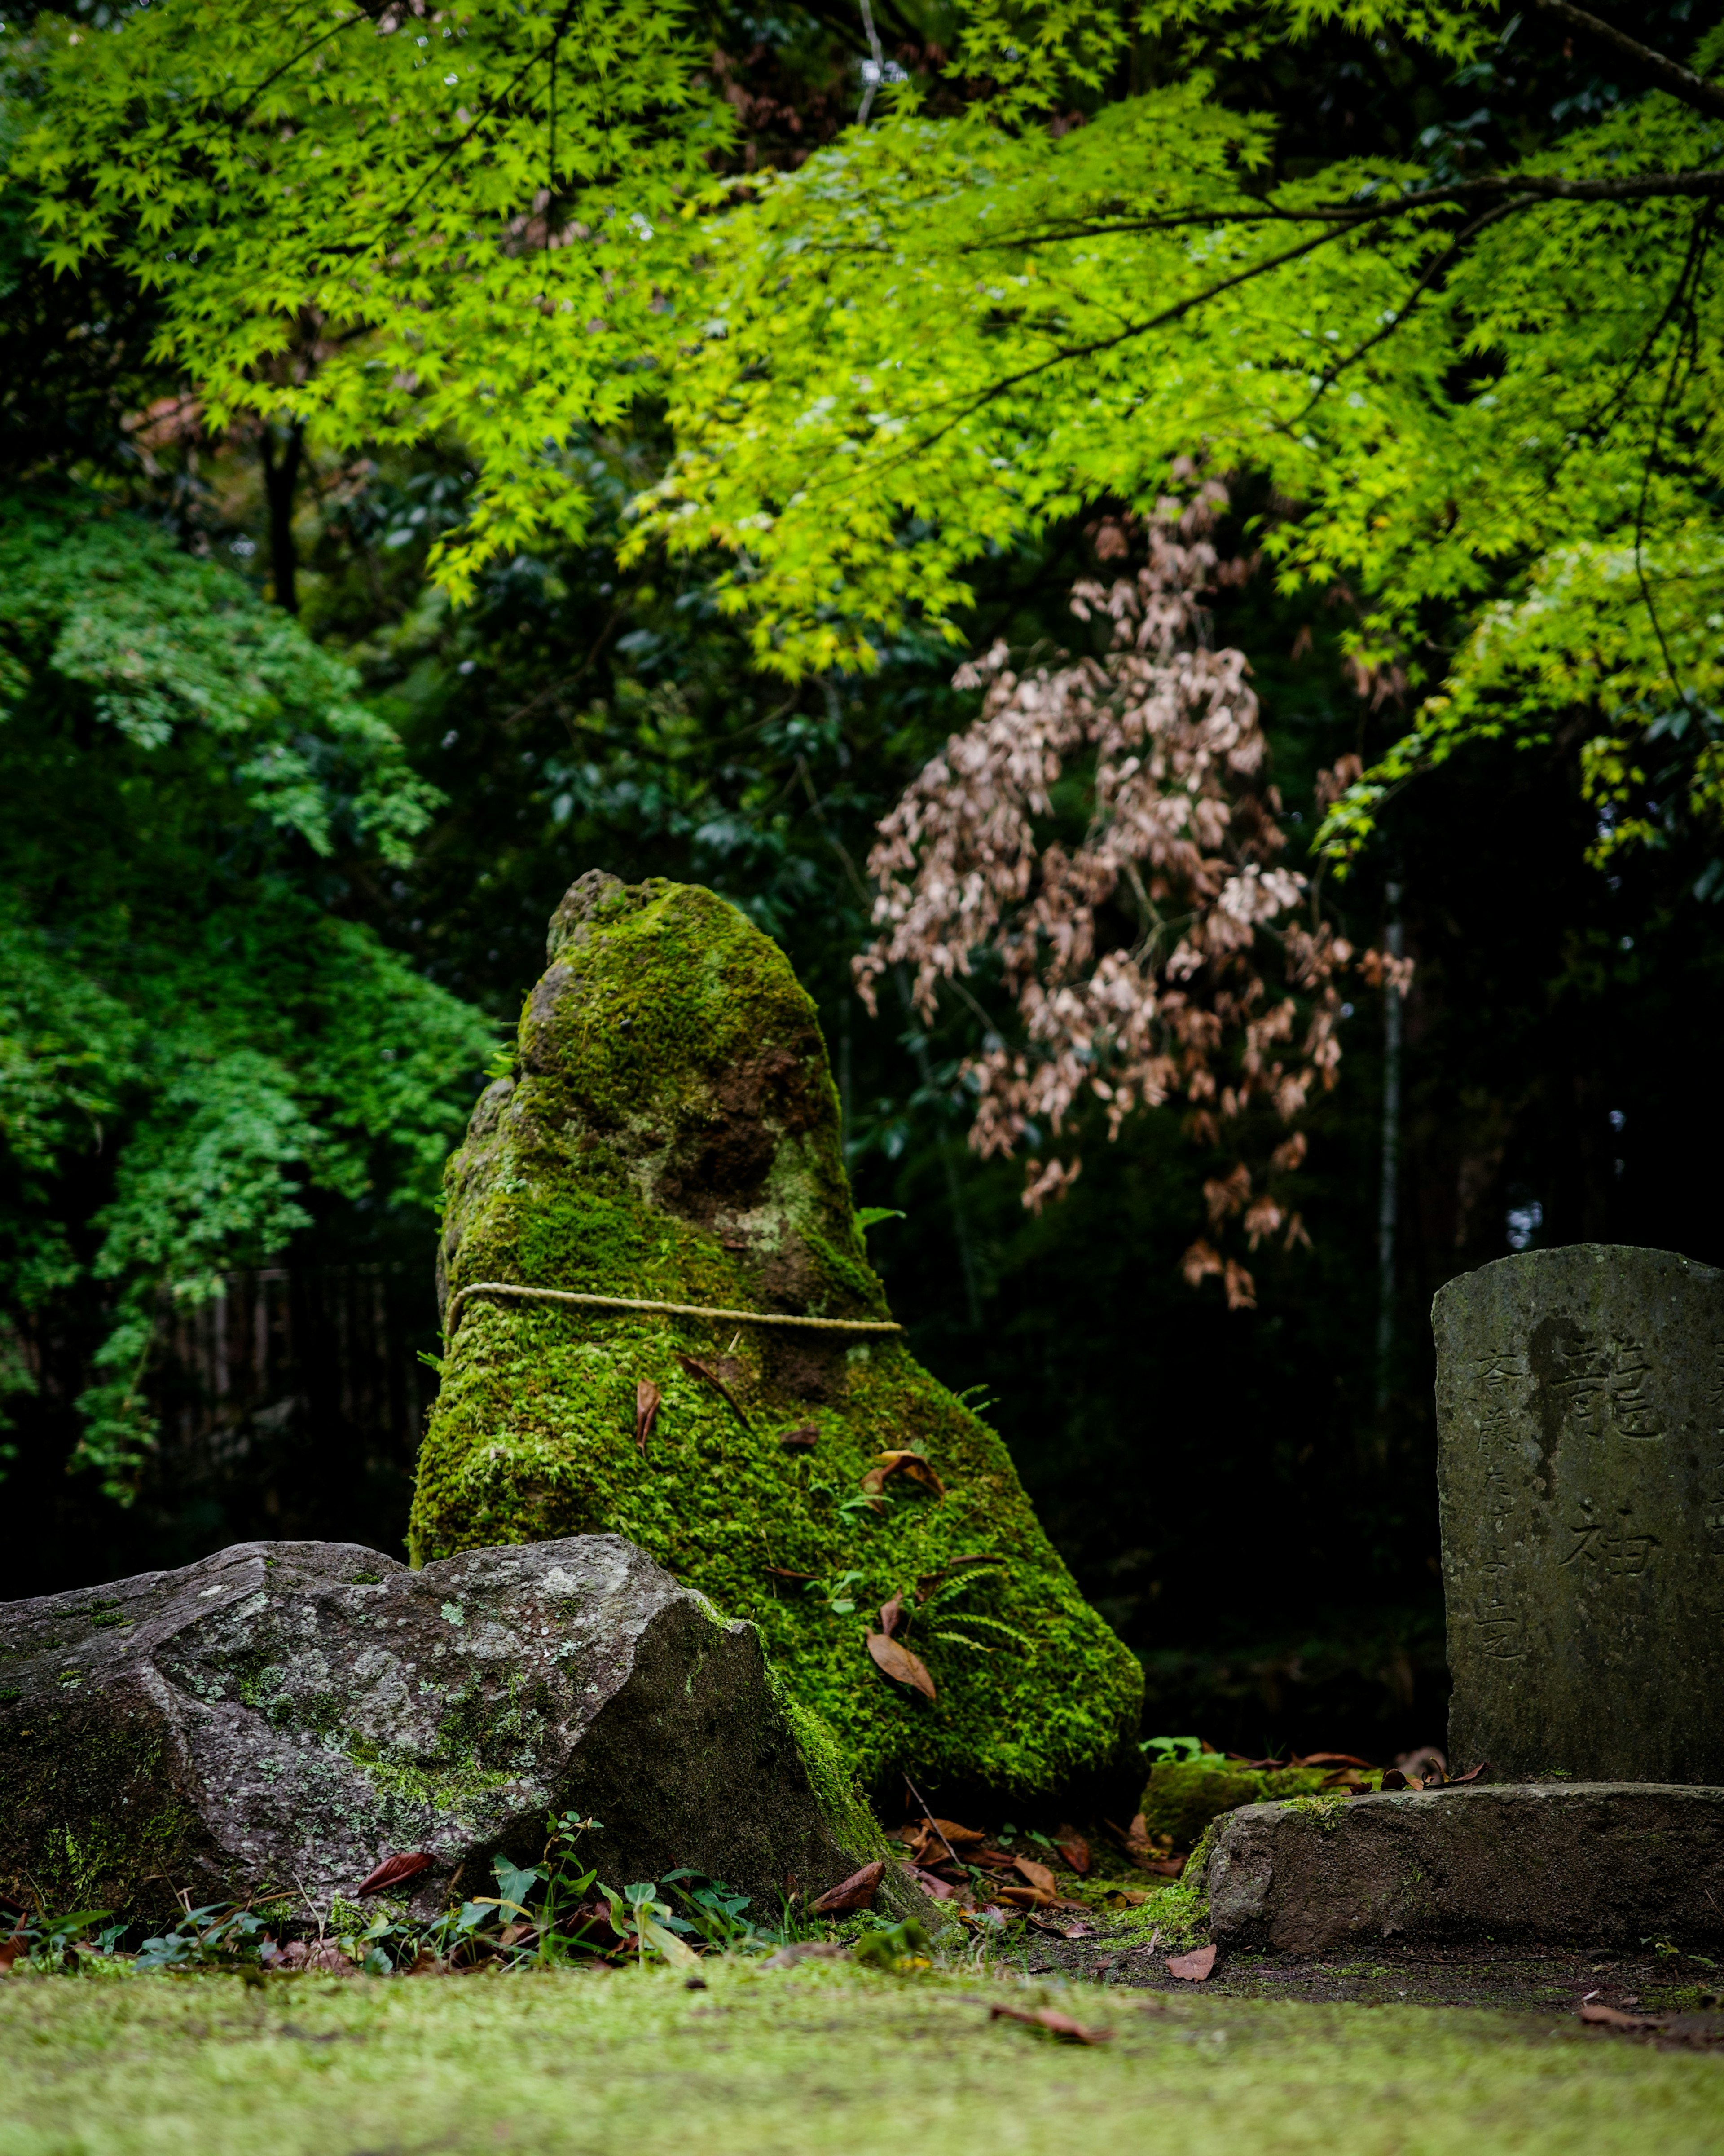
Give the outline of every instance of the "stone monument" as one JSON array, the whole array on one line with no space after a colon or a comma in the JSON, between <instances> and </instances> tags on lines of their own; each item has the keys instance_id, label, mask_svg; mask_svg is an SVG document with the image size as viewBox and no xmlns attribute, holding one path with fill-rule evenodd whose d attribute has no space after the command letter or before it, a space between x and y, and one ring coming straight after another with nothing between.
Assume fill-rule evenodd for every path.
<instances>
[{"instance_id":1,"label":"stone monument","mask_svg":"<svg viewBox=\"0 0 1724 2156\"><path fill-rule=\"evenodd\" d=\"M1693 1943L1724 1938L1724 1274L1665 1251L1584 1245L1512 1256L1449 1282L1434 1298L1439 1496L1452 1694L1450 1769L1485 1769L1475 1785L1253 1805L1227 1816L1216 1835L1206 1877L1213 1936L1225 1947L1310 1953L1380 1938L1631 1945L1650 1936Z\"/></svg>"},{"instance_id":2,"label":"stone monument","mask_svg":"<svg viewBox=\"0 0 1724 2156\"><path fill-rule=\"evenodd\" d=\"M1451 1676L1450 1766L1456 1772L1488 1758L1492 1782L1569 1776L1588 1781L1724 1784L1724 1274L1669 1252L1588 1245L1511 1255L1449 1282L1436 1296L1438 1476Z\"/></svg>"}]
</instances>

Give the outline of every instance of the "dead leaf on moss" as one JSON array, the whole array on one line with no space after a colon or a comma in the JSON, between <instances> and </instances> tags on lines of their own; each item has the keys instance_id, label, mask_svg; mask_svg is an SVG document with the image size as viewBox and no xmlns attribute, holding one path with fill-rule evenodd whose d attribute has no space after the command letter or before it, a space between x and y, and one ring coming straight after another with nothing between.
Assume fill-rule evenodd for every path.
<instances>
[{"instance_id":1,"label":"dead leaf on moss","mask_svg":"<svg viewBox=\"0 0 1724 2156\"><path fill-rule=\"evenodd\" d=\"M990 2008L990 2020L1006 2020L1045 2030L1060 2040L1083 2045L1097 2045L1111 2040L1112 2031L1085 2025L1060 2010L1050 2007L1028 2009L994 2003Z\"/></svg>"},{"instance_id":2,"label":"dead leaf on moss","mask_svg":"<svg viewBox=\"0 0 1724 2156\"><path fill-rule=\"evenodd\" d=\"M903 1598L901 1593L894 1594L888 1602L882 1605L880 1611L880 1629L890 1640L895 1635L903 1611Z\"/></svg>"},{"instance_id":3,"label":"dead leaf on moss","mask_svg":"<svg viewBox=\"0 0 1724 2156\"><path fill-rule=\"evenodd\" d=\"M876 1455L875 1465L863 1475L860 1488L868 1495L879 1496L887 1479L899 1474L940 1498L945 1496L945 1486L935 1470L923 1455L909 1449L885 1451Z\"/></svg>"},{"instance_id":4,"label":"dead leaf on moss","mask_svg":"<svg viewBox=\"0 0 1724 2156\"><path fill-rule=\"evenodd\" d=\"M1201 1982L1208 1980L1214 1966L1217 1952L1215 1945L1212 1943L1185 1954L1170 1958L1167 1964L1167 1974L1183 1981Z\"/></svg>"},{"instance_id":5,"label":"dead leaf on moss","mask_svg":"<svg viewBox=\"0 0 1724 2156\"><path fill-rule=\"evenodd\" d=\"M636 1403L635 1434L638 1450L644 1456L662 1399L662 1394L659 1386L651 1380L644 1378L638 1382Z\"/></svg>"},{"instance_id":6,"label":"dead leaf on moss","mask_svg":"<svg viewBox=\"0 0 1724 2156\"><path fill-rule=\"evenodd\" d=\"M384 1892L432 1868L437 1861L431 1853L420 1851L393 1855L382 1860L354 1891L357 1897Z\"/></svg>"},{"instance_id":7,"label":"dead leaf on moss","mask_svg":"<svg viewBox=\"0 0 1724 2156\"><path fill-rule=\"evenodd\" d=\"M720 1394L735 1414L745 1430L752 1430L747 1416L726 1381L726 1375L740 1378L741 1366L726 1359L724 1373L688 1354L679 1352L675 1358L687 1373Z\"/></svg>"},{"instance_id":8,"label":"dead leaf on moss","mask_svg":"<svg viewBox=\"0 0 1724 2156\"><path fill-rule=\"evenodd\" d=\"M813 1913L824 1915L845 1914L871 1907L885 1872L885 1861L875 1861L820 1896L812 1905Z\"/></svg>"},{"instance_id":9,"label":"dead leaf on moss","mask_svg":"<svg viewBox=\"0 0 1724 2156\"><path fill-rule=\"evenodd\" d=\"M1070 1825L1062 1825L1055 1838L1055 1845L1072 1869L1080 1876L1086 1876L1090 1867L1091 1854L1087 1840Z\"/></svg>"},{"instance_id":10,"label":"dead leaf on moss","mask_svg":"<svg viewBox=\"0 0 1724 2156\"><path fill-rule=\"evenodd\" d=\"M1022 1856L1013 1857L1014 1868L1028 1883L1050 1894L1055 1894L1058 1890L1055 1875L1050 1867L1035 1860Z\"/></svg>"},{"instance_id":11,"label":"dead leaf on moss","mask_svg":"<svg viewBox=\"0 0 1724 2156\"><path fill-rule=\"evenodd\" d=\"M1062 1921L1054 1917L1039 1915L1032 1911L1026 1912L1025 1921L1038 1930L1070 1941L1074 1941L1094 1936L1094 1928L1079 1921Z\"/></svg>"},{"instance_id":12,"label":"dead leaf on moss","mask_svg":"<svg viewBox=\"0 0 1724 2156\"><path fill-rule=\"evenodd\" d=\"M998 1884L991 1890L1001 1901L1024 1910L1053 1907L1059 1897L1053 1891L1033 1885L1010 1885Z\"/></svg>"},{"instance_id":13,"label":"dead leaf on moss","mask_svg":"<svg viewBox=\"0 0 1724 2156\"><path fill-rule=\"evenodd\" d=\"M812 1450L818 1445L819 1434L817 1427L811 1424L804 1424L781 1435L777 1441L781 1448L788 1450Z\"/></svg>"},{"instance_id":14,"label":"dead leaf on moss","mask_svg":"<svg viewBox=\"0 0 1724 2156\"><path fill-rule=\"evenodd\" d=\"M936 1697L936 1689L931 1674L918 1656L883 1632L870 1631L865 1637L868 1650L878 1667L891 1680L916 1690L931 1701Z\"/></svg>"}]
</instances>

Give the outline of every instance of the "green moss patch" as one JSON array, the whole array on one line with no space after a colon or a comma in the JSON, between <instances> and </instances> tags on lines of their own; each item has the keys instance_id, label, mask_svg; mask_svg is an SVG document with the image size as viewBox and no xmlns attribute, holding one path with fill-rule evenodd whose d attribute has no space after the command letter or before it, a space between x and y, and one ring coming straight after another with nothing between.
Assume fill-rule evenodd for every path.
<instances>
[{"instance_id":1,"label":"green moss patch","mask_svg":"<svg viewBox=\"0 0 1724 2156\"><path fill-rule=\"evenodd\" d=\"M411 1540L418 1563L475 1547L602 1532L625 1535L731 1614L753 1620L792 1697L829 1726L850 1767L876 1786L899 1771L1041 1791L1111 1758L1135 1732L1142 1686L1138 1665L1085 1602L1037 1522L1002 1440L892 1340L477 1298L461 1305L419 1465ZM859 1319L889 1315L862 1242L841 1158L837 1101L813 1007L781 952L736 910L703 889L655 882L630 889L595 874L576 886L552 921L552 964L524 1008L512 1071L490 1087L448 1172L443 1265L448 1291L495 1281L677 1302ZM911 1613L907 1639L936 1686L931 1701L882 1676L865 1645L879 1606L897 1594ZM871 1504L861 1481L882 1451L923 1455L945 1495L895 1475ZM649 1441L636 1444L638 1389L644 1382L661 1395ZM721 1378L736 1405L688 1366L692 1360ZM793 1430L814 1433L812 1450L779 1443Z\"/></svg>"},{"instance_id":2,"label":"green moss patch","mask_svg":"<svg viewBox=\"0 0 1724 2156\"><path fill-rule=\"evenodd\" d=\"M902 1979L811 1962L787 1972L707 1963L700 1992L668 1972L428 1979L273 1979L249 1990L235 1979L14 1979L0 1984L0 2051L8 2093L0 2119L3 2156L144 2156L176 2148L217 2148L231 2156L326 2156L329 2150L580 2152L598 2156L675 2145L720 2156L855 2156L881 2150L999 2148L1031 2156L1085 2156L1106 2147L1225 2156L1244 2147L1301 2156L1343 2148L1362 2156L1434 2156L1446 2149L1698 2156L1716 2148L1724 2059L1589 2036L1568 2017L1398 2006L1298 2005L1188 1996L1150 2002L1144 1994L953 1971ZM988 2019L990 2004L1056 2006L1110 2036L1090 2048L1064 2047L1030 2027Z\"/></svg>"},{"instance_id":3,"label":"green moss patch","mask_svg":"<svg viewBox=\"0 0 1724 2156\"><path fill-rule=\"evenodd\" d=\"M1159 1763L1152 1768L1140 1806L1151 1836L1169 1835L1175 1847L1190 1851L1213 1820L1231 1810L1261 1802L1312 1796L1321 1789L1326 1771L1321 1768L1261 1770L1206 1759Z\"/></svg>"}]
</instances>

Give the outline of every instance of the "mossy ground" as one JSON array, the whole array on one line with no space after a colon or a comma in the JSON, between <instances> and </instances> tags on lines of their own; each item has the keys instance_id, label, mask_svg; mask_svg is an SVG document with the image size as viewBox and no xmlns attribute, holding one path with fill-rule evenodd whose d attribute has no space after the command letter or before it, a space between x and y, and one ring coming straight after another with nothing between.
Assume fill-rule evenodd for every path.
<instances>
[{"instance_id":1,"label":"mossy ground","mask_svg":"<svg viewBox=\"0 0 1724 2156\"><path fill-rule=\"evenodd\" d=\"M421 1561L475 1547L603 1531L627 1536L731 1615L752 1619L793 1694L825 1719L856 1770L879 1788L897 1771L1022 1791L1047 1790L1115 1757L1135 1730L1142 1681L1137 1663L1084 1600L1038 1523L999 1437L895 1342L480 1298L462 1306L419 1464L412 1542ZM512 1070L488 1091L449 1173L444 1262L450 1289L485 1280L739 1308L872 1319L888 1314L856 1221L839 1146L837 1102L813 1005L781 952L731 906L696 887L582 880L557 915L554 963L526 1004ZM883 1678L869 1659L864 1634L894 1593L912 1613L908 1640L936 1682L933 1702ZM895 1477L870 1507L859 1486L878 1453L919 1450L945 1485L943 1498ZM645 1450L636 1444L636 1391L646 1380L663 1396ZM678 1358L722 1363L741 1414ZM917 1616L916 1584L947 1577L957 1599ZM959 1589L955 1559L997 1558ZM797 1427L815 1432L813 1449L786 1450L778 1439Z\"/></svg>"},{"instance_id":2,"label":"mossy ground","mask_svg":"<svg viewBox=\"0 0 1724 2156\"><path fill-rule=\"evenodd\" d=\"M1659 2151L1674 2156L1715 2150L1724 2123L1724 2056L1656 2049L1583 2030L1568 2017L1400 2006L1301 2005L1187 1995L1172 1999L954 1970L896 1978L816 1963L781 1972L707 1964L705 1992L664 1971L392 1980L275 1979L249 1990L235 1978L14 1979L0 1987L0 2054L8 2090L0 2121L3 2156L151 2156L196 2147L231 2156L417 2156L417 2152L541 2151L598 2156L675 2148L711 2156L891 2156L988 2149L1037 2156L1093 2156L1094 2150L1352 2152L1352 2156ZM1094 2048L1065 2047L1022 2025L988 2020L988 2001L1055 2005L1113 2036Z\"/></svg>"}]
</instances>

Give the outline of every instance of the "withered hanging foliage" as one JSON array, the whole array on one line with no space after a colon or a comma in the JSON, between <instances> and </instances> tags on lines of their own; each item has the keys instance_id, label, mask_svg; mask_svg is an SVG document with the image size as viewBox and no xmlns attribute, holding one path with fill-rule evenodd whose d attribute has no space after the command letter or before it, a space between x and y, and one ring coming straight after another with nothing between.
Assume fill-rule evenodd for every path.
<instances>
[{"instance_id":1,"label":"withered hanging foliage","mask_svg":"<svg viewBox=\"0 0 1724 2156\"><path fill-rule=\"evenodd\" d=\"M962 983L984 953L997 960L1019 1022L1015 1043L992 1035L963 1067L977 1101L970 1142L984 1157L1010 1152L1046 1129L1058 1141L1085 1094L1106 1103L1111 1137L1135 1111L1183 1099L1188 1133L1203 1146L1248 1148L1244 1119L1265 1106L1289 1132L1254 1169L1244 1158L1204 1187L1212 1236L1239 1216L1250 1249L1278 1233L1287 1249L1308 1240L1301 1216L1276 1192L1306 1149L1296 1122L1316 1087L1333 1087L1340 1060L1338 976L1351 966L1404 993L1411 963L1352 948L1324 917L1307 878L1280 864L1286 841L1245 654L1210 645L1203 595L1249 574L1249 562L1220 560L1212 536L1228 493L1209 480L1185 502L1166 497L1146 529L1147 559L1135 572L1076 584L1070 604L1078 619L1112 621L1111 650L1018 673L1002 643L954 678L986 692L979 717L925 767L880 825L869 865L875 886L876 942L854 962L858 989L871 1010L887 970L906 968L917 1012L931 1022L942 983ZM1232 1307L1254 1303L1252 1276L1206 1236L1193 1241L1182 1263L1191 1284L1219 1276ZM1034 1210L1070 1185L1082 1163L1070 1146L1031 1159L1023 1198ZM1085 782L1088 826L1074 844L1054 834L1056 786L1074 777ZM1104 561L1130 552L1122 528L1104 522L1096 545ZM1323 773L1319 794L1342 790L1335 774Z\"/></svg>"}]
</instances>

